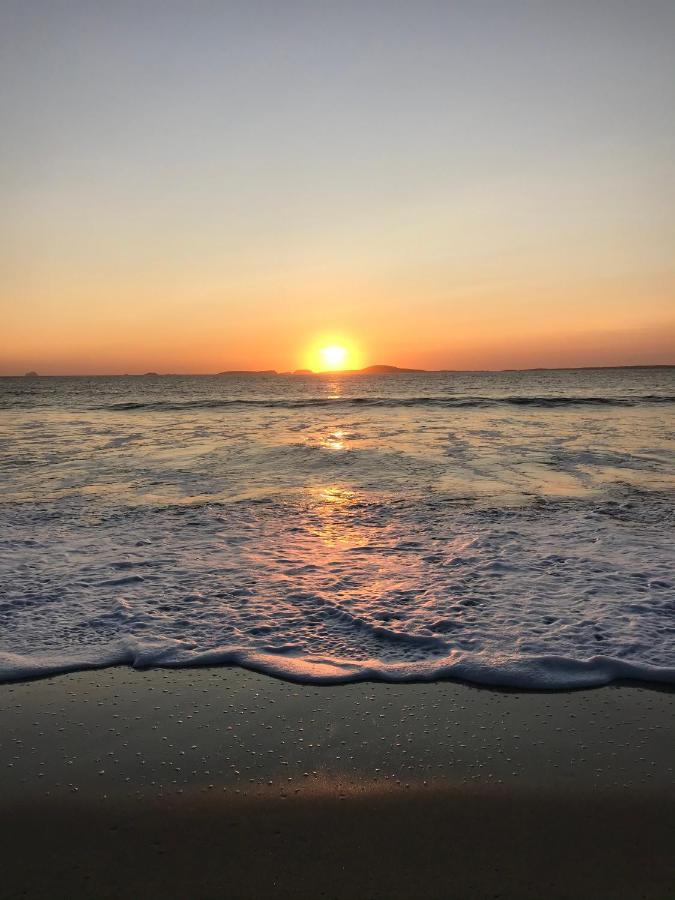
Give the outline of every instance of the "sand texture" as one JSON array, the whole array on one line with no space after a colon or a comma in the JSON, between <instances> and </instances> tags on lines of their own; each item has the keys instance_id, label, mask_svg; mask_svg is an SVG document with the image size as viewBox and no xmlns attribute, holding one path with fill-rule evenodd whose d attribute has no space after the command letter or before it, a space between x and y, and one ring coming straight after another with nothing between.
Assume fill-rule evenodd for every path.
<instances>
[{"instance_id":1,"label":"sand texture","mask_svg":"<svg viewBox=\"0 0 675 900\"><path fill-rule=\"evenodd\" d=\"M291 898L548 897L667 898L672 896L675 813L673 693L629 684L569 693L498 692L450 682L412 685L362 684L319 688L294 685L235 669L137 672L115 669L0 687L0 779L3 870L0 896L42 898L184 897L197 898Z\"/></svg>"}]
</instances>

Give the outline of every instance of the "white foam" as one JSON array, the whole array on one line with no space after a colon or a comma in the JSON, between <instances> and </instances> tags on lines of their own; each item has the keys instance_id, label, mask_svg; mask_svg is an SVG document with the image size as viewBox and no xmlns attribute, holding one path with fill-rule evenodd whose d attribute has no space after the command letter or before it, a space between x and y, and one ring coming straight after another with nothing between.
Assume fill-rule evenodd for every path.
<instances>
[{"instance_id":1,"label":"white foam","mask_svg":"<svg viewBox=\"0 0 675 900\"><path fill-rule=\"evenodd\" d=\"M240 665L291 679L320 682L366 679L412 680L451 677L512 687L561 688L604 683L617 678L675 681L675 597L671 569L673 508L668 404L640 407L643 395L674 393L666 374L617 376L557 375L557 394L584 393L586 405L456 407L414 402L424 392L462 397L455 376L345 382L280 380L274 388L283 404L270 407L257 395L272 390L270 379L229 389L231 397L248 391L255 404L222 406L223 381L95 382L44 380L14 389L17 408L0 414L0 463L6 475L0 500L0 679L8 680L96 666ZM463 378L469 395L523 394L524 375ZM402 392L411 403L329 404L339 391L379 396L385 389ZM597 404L592 399L618 381L631 404ZM45 391L48 400L39 410L20 405L23 391ZM549 376L530 377L537 396ZM315 407L304 403L305 396L322 399Z\"/></svg>"},{"instance_id":2,"label":"white foam","mask_svg":"<svg viewBox=\"0 0 675 900\"><path fill-rule=\"evenodd\" d=\"M412 500L331 488L254 503L135 509L96 524L95 536L80 524L84 511L72 509L72 524L52 534L49 521L40 525L28 503L21 507L33 520L31 545L22 544L23 525L15 525L4 538L4 563L20 559L13 578L4 580L1 619L0 678L7 680L105 665L162 666L234 664L301 681L334 682L368 679L409 680L455 677L482 683L534 688L557 688L599 684L618 678L675 681L673 592L667 568L668 542L662 519L668 512L667 498L631 494L619 504L570 500L487 509L438 498Z\"/></svg>"}]
</instances>

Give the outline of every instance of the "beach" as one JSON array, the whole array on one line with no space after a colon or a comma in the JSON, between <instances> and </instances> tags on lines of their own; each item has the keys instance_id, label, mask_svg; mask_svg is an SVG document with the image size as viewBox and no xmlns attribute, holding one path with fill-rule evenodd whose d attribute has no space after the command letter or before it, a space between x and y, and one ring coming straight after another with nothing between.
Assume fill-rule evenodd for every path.
<instances>
[{"instance_id":1,"label":"beach","mask_svg":"<svg viewBox=\"0 0 675 900\"><path fill-rule=\"evenodd\" d=\"M0 899L105 900L115 898L417 900L424 898L611 898L673 900L675 827L672 533L672 370L297 376L206 376L1 379L0 462L8 475L0 509Z\"/></svg>"},{"instance_id":2,"label":"beach","mask_svg":"<svg viewBox=\"0 0 675 900\"><path fill-rule=\"evenodd\" d=\"M122 667L0 686L0 774L3 898L222 897L244 898L587 897L666 898L672 896L675 807L672 748L675 744L673 689L627 683L573 692L522 692L486 689L450 681L410 684L363 683L334 686L299 685L234 668L137 671Z\"/></svg>"},{"instance_id":3,"label":"beach","mask_svg":"<svg viewBox=\"0 0 675 900\"><path fill-rule=\"evenodd\" d=\"M0 3L2 239L0 243L0 900L675 900L675 204L675 2L430 2L273 0L196 3L9 0Z\"/></svg>"}]
</instances>

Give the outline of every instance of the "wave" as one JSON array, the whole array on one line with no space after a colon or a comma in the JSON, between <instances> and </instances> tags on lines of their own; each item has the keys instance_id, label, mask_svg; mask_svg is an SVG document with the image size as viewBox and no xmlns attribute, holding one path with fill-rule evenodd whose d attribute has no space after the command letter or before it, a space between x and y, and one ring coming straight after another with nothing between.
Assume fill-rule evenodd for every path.
<instances>
[{"instance_id":1,"label":"wave","mask_svg":"<svg viewBox=\"0 0 675 900\"><path fill-rule=\"evenodd\" d=\"M296 683L322 685L374 681L395 683L422 682L451 679L492 687L537 691L564 690L597 687L621 680L669 684L675 683L675 666L660 666L601 655L578 659L557 655L539 655L526 658L505 658L491 664L457 652L439 658L386 664L380 659L355 660L313 655L298 657L229 647L215 648L201 652L187 651L177 641L164 646L129 638L104 647L79 652L28 656L0 651L0 683L47 677L69 672L123 666L136 669L167 668L171 669L222 666L236 666Z\"/></svg>"},{"instance_id":2,"label":"wave","mask_svg":"<svg viewBox=\"0 0 675 900\"><path fill-rule=\"evenodd\" d=\"M351 407L397 408L415 407L456 408L485 408L505 406L544 408L583 407L632 407L644 405L675 403L675 395L643 395L618 397L574 396L439 397L391 397L369 396L330 398L226 398L193 400L125 401L94 407L98 410L117 411L167 411L228 409L234 407L253 407L271 409L289 409Z\"/></svg>"}]
</instances>

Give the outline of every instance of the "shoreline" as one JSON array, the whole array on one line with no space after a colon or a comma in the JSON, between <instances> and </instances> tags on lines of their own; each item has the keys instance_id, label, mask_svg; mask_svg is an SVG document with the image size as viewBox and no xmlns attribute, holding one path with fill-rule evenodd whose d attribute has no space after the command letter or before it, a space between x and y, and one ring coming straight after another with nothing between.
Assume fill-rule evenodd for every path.
<instances>
[{"instance_id":1,"label":"shoreline","mask_svg":"<svg viewBox=\"0 0 675 900\"><path fill-rule=\"evenodd\" d=\"M334 687L363 684L414 685L449 683L497 691L525 693L561 693L590 690L611 686L640 686L675 691L675 667L651 666L599 655L586 660L576 660L557 657L531 657L498 671L473 663L460 663L433 669L426 674L424 667L417 667L415 674L410 674L410 666L397 666L358 668L350 672L341 660L321 660L316 662L310 657L303 658L301 667L289 667L288 658L284 659L285 665L280 667L277 654L256 653L252 663L248 652L207 653L193 661L138 664L125 659L115 662L67 662L62 668L34 669L28 674L23 670L15 676L7 674L21 657L0 653L0 686L120 669L141 673L158 671L181 672L239 670L301 687ZM307 675L307 666L311 666L313 675Z\"/></svg>"},{"instance_id":2,"label":"shoreline","mask_svg":"<svg viewBox=\"0 0 675 900\"><path fill-rule=\"evenodd\" d=\"M0 795L0 832L4 856L2 898L214 897L259 898L570 897L574 896L667 898L673 883L672 836L675 825L675 782L671 750L675 743L675 689L664 685L619 684L566 692L502 690L449 681L396 684L369 681L337 686L300 685L235 668L149 669L119 667L0 685Z\"/></svg>"},{"instance_id":3,"label":"shoreline","mask_svg":"<svg viewBox=\"0 0 675 900\"><path fill-rule=\"evenodd\" d=\"M238 662L228 663L207 662L190 664L137 666L124 662L110 664L106 663L74 668L67 668L8 678L0 678L0 689L19 685L45 681L50 681L72 676L83 676L110 671L118 671L143 674L160 672L173 673L190 673L225 671L240 671L297 687L316 688L336 688L361 685L420 686L435 684L446 684L505 694L542 695L570 694L600 690L609 687L641 688L675 694L675 681L659 678L620 677L588 684L582 683L559 687L515 685L494 680L485 682L459 676L446 675L394 679L369 675L341 680L321 679L312 680L299 676L295 678L292 673L280 673L247 666Z\"/></svg>"}]
</instances>

